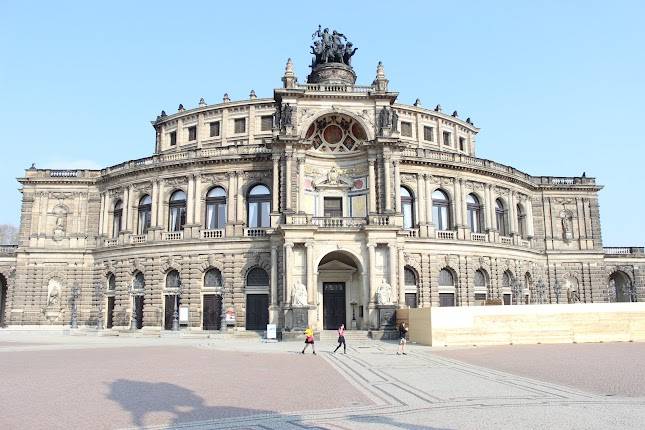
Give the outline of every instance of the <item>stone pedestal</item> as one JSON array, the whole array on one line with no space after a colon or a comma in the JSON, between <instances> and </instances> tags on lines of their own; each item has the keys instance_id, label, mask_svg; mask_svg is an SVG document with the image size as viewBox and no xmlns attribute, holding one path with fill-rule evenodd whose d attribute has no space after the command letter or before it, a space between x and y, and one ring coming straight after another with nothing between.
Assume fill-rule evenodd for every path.
<instances>
[{"instance_id":1,"label":"stone pedestal","mask_svg":"<svg viewBox=\"0 0 645 430\"><path fill-rule=\"evenodd\" d=\"M395 317L396 313L396 305L378 305L377 309L379 318L378 321L378 328L381 330L393 329L395 327L396 321Z\"/></svg>"},{"instance_id":2,"label":"stone pedestal","mask_svg":"<svg viewBox=\"0 0 645 430\"><path fill-rule=\"evenodd\" d=\"M291 309L292 315L292 329L298 331L303 331L307 328L308 322L308 317L309 307L295 307Z\"/></svg>"},{"instance_id":3,"label":"stone pedestal","mask_svg":"<svg viewBox=\"0 0 645 430\"><path fill-rule=\"evenodd\" d=\"M311 84L319 83L332 84L353 85L356 81L357 76L351 67L341 63L326 63L315 66L311 73L307 78L307 82Z\"/></svg>"}]
</instances>

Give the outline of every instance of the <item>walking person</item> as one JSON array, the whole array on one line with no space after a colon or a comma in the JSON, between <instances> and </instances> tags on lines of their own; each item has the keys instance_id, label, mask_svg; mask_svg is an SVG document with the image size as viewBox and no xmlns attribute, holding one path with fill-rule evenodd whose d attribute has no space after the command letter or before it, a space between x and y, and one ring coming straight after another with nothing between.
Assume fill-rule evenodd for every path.
<instances>
[{"instance_id":1,"label":"walking person","mask_svg":"<svg viewBox=\"0 0 645 430\"><path fill-rule=\"evenodd\" d=\"M305 346L301 352L303 354L305 354L305 351L309 345L311 345L313 352L314 355L316 355L315 347L314 342L314 333L312 328L311 327L307 327L304 333L305 335Z\"/></svg>"},{"instance_id":2,"label":"walking person","mask_svg":"<svg viewBox=\"0 0 645 430\"><path fill-rule=\"evenodd\" d=\"M345 328L344 324L340 324L342 325L338 328L338 345L334 351L332 352L334 353L339 349L342 344L343 347L343 353L346 354L346 349L345 332Z\"/></svg>"},{"instance_id":3,"label":"walking person","mask_svg":"<svg viewBox=\"0 0 645 430\"><path fill-rule=\"evenodd\" d=\"M402 354L404 355L408 355L405 351L405 346L407 342L406 336L408 331L408 328L405 322L401 322L399 326L399 336L400 340L399 343L399 347L396 354L398 355Z\"/></svg>"}]
</instances>

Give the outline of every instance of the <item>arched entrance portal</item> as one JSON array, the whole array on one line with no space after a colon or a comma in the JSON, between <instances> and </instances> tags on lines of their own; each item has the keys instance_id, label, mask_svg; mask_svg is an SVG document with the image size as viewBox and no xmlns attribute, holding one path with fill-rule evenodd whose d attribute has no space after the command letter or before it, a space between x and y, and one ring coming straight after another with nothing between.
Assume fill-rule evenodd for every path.
<instances>
[{"instance_id":1,"label":"arched entrance portal","mask_svg":"<svg viewBox=\"0 0 645 430\"><path fill-rule=\"evenodd\" d=\"M322 303L322 313L318 312L318 326L326 330L337 329L341 323L349 329L361 328L365 309L363 303L363 282L360 262L350 253L342 251L334 251L325 255L319 262L317 275L318 283L318 303Z\"/></svg>"},{"instance_id":2,"label":"arched entrance portal","mask_svg":"<svg viewBox=\"0 0 645 430\"><path fill-rule=\"evenodd\" d=\"M616 271L610 275L608 283L610 301L623 302L627 302L636 301L633 295L631 281L628 275L621 271Z\"/></svg>"}]
</instances>

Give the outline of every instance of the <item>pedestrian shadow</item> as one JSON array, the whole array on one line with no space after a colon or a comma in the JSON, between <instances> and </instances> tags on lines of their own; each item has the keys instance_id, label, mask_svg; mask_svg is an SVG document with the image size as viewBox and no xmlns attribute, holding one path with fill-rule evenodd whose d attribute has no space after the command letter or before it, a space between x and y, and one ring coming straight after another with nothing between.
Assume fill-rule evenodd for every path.
<instances>
[{"instance_id":1,"label":"pedestrian shadow","mask_svg":"<svg viewBox=\"0 0 645 430\"><path fill-rule=\"evenodd\" d=\"M375 424L379 426L387 426L396 427L408 430L452 430L447 428L434 427L423 425L412 424L398 421L390 417L379 415L356 415L348 418L349 420L358 422L363 423Z\"/></svg>"},{"instance_id":2,"label":"pedestrian shadow","mask_svg":"<svg viewBox=\"0 0 645 430\"><path fill-rule=\"evenodd\" d=\"M107 398L116 402L131 415L132 423L135 427L145 427L146 415L161 412L173 414L171 420L162 424L171 426L184 423L204 421L208 421L216 419L275 414L275 411L260 410L227 406L206 406L204 399L190 390L174 384L162 382L157 383L119 379L109 384L110 391Z\"/></svg>"}]
</instances>

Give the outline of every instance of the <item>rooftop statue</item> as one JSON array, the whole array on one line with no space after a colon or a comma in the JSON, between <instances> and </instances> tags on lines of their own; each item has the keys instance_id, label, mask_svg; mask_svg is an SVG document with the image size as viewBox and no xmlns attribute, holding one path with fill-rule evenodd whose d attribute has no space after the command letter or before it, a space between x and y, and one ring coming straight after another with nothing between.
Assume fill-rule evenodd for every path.
<instances>
[{"instance_id":1,"label":"rooftop statue","mask_svg":"<svg viewBox=\"0 0 645 430\"><path fill-rule=\"evenodd\" d=\"M318 39L314 40L311 53L314 55L311 67L314 68L320 64L331 63L339 63L351 66L351 58L359 48L353 48L353 44L347 40L347 37L343 34L334 30L330 33L328 28L321 30L320 24L318 28L312 35L312 39Z\"/></svg>"}]
</instances>

